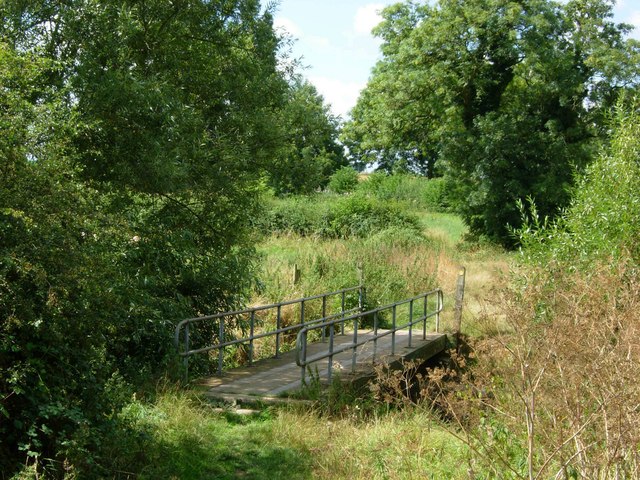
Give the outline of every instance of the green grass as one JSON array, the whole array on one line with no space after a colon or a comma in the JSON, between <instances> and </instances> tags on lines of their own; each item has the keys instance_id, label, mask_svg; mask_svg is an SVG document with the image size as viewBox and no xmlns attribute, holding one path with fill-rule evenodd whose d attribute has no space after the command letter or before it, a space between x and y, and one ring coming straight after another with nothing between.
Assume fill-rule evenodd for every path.
<instances>
[{"instance_id":1,"label":"green grass","mask_svg":"<svg viewBox=\"0 0 640 480\"><path fill-rule=\"evenodd\" d=\"M122 416L141 440L130 452L136 454L120 461L126 463L117 471L121 473L129 472L141 479L175 478L180 479L305 479L310 477L311 463L304 449L287 446L285 442L273 442L273 420L268 412L249 417L228 413L218 413L208 404L202 403L185 393L163 393L153 405L133 401L123 412Z\"/></svg>"},{"instance_id":2,"label":"green grass","mask_svg":"<svg viewBox=\"0 0 640 480\"><path fill-rule=\"evenodd\" d=\"M155 403L132 402L122 414L122 420L130 425L129 439L115 449L112 476L126 478L128 472L137 478L216 479L413 479L467 479L471 454L466 445L448 432L428 413L418 408L384 413L363 413L368 407L359 399L340 400L327 412L326 408L300 410L289 408L269 409L249 418L217 411L186 393L167 392L159 395ZM452 214L427 212L413 206L411 210L424 234L399 228L362 238L339 239L291 234L266 236L257 247L262 260L258 284L250 303L254 305L336 290L359 284L358 264L363 266L365 284L368 288L368 307L388 303L440 286L445 290L445 307L450 310L459 264L468 265L467 302L476 303L496 281L495 273L486 273L489 264L499 270L509 257L487 245L469 245L464 242L465 227L460 218ZM473 323L477 307L465 311L465 322ZM300 282L293 284L293 265L302 270Z\"/></svg>"},{"instance_id":3,"label":"green grass","mask_svg":"<svg viewBox=\"0 0 640 480\"><path fill-rule=\"evenodd\" d=\"M444 239L448 244L453 245L461 242L468 229L459 216L451 213L442 213L422 211L414 211L414 214L417 214L424 229L427 235Z\"/></svg>"},{"instance_id":4,"label":"green grass","mask_svg":"<svg viewBox=\"0 0 640 480\"><path fill-rule=\"evenodd\" d=\"M273 408L251 416L242 416L228 412L220 412L184 393L169 392L160 395L153 405L133 401L122 413L138 440L137 446L122 451L112 475L121 478L134 477L142 479L266 479L413 479L417 478L458 479L466 478L467 447L439 427L427 413L419 411L393 412L363 420L359 414L357 405L344 405L343 416L329 417L313 409Z\"/></svg>"}]
</instances>

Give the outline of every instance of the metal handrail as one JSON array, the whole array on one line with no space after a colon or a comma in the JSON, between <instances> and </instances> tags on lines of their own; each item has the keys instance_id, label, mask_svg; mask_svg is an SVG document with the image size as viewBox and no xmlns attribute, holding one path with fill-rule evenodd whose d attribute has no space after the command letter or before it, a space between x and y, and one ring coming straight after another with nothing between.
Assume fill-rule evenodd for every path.
<instances>
[{"instance_id":1,"label":"metal handrail","mask_svg":"<svg viewBox=\"0 0 640 480\"><path fill-rule=\"evenodd\" d=\"M249 343L249 364L253 364L253 346L255 340L271 336L276 336L275 357L279 357L280 349L280 335L289 331L310 326L321 321L332 320L339 322L341 318L362 310L364 302L365 290L364 285L360 285L331 292L276 303L216 314L185 319L179 322L175 327L174 343L179 356L183 357L186 378L188 378L188 359L192 355L218 350L218 374L222 374L225 348L232 345ZM218 331L218 342L213 344L198 348L190 348L190 326L201 322L217 323ZM242 338L225 341L225 319L241 315L250 315L250 335ZM276 309L276 329L255 334L256 313ZM300 314L299 323L281 328L281 321L282 307L296 304L300 304ZM317 299L322 299L321 317L309 320L305 320L305 304ZM340 296L340 311L335 313L327 314L327 299ZM358 290L358 306L350 309L346 309L346 294ZM181 346L181 336L183 341Z\"/></svg>"},{"instance_id":2,"label":"metal handrail","mask_svg":"<svg viewBox=\"0 0 640 480\"><path fill-rule=\"evenodd\" d=\"M409 328L408 341L408 347L411 347L413 326L422 322L423 326L422 337L424 341L426 337L426 323L428 318L435 317L435 333L439 332L440 314L443 309L443 293L441 289L436 289L405 300L379 307L365 312L361 312L338 320L329 320L304 327L298 333L296 340L296 363L301 369L301 380L304 385L306 374L306 370L309 365L324 359L328 358L328 379L331 380L333 367L333 359L334 355L351 350L353 352L352 359L352 371L355 370L357 358L357 348L370 342L374 343L374 359L377 348L377 340L388 335L392 335L391 354L395 355L395 336L397 331ZM329 330L329 343L327 351L307 357L307 342L308 332L316 329ZM337 323L343 323L353 321L353 341L334 348L334 328ZM358 321L363 317L374 316L373 336L363 340L358 340ZM392 328L378 333L378 315L385 310L392 310ZM397 326L397 306L409 304L409 322ZM421 300L423 309L422 315L414 319L414 305ZM434 311L428 311L429 297L437 294L436 305Z\"/></svg>"}]
</instances>

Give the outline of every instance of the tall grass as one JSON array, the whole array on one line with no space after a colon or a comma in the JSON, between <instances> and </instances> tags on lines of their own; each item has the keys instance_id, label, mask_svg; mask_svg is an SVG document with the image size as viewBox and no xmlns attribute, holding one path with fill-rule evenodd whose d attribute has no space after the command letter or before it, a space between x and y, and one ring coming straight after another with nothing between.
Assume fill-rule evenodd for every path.
<instances>
[{"instance_id":1,"label":"tall grass","mask_svg":"<svg viewBox=\"0 0 640 480\"><path fill-rule=\"evenodd\" d=\"M356 405L346 405L342 415L326 416L313 409L274 408L246 415L214 408L185 393L165 390L152 405L134 400L119 416L129 424L127 435L122 437L121 449L113 452L111 470L103 473L109 478L155 479L160 478L192 479L213 478L221 480L243 478L257 480L286 479L415 479L419 478L458 479L467 478L468 451L464 444L447 435L427 413L393 412L363 420Z\"/></svg>"}]
</instances>

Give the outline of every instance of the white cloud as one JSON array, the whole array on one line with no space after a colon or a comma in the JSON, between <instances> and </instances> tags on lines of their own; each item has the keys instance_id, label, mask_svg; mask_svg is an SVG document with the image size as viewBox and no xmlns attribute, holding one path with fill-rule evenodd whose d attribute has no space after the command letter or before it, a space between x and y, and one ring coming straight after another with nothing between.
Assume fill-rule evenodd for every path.
<instances>
[{"instance_id":1,"label":"white cloud","mask_svg":"<svg viewBox=\"0 0 640 480\"><path fill-rule=\"evenodd\" d=\"M326 49L330 47L330 42L329 38L321 36L313 35L306 36L306 40L312 47L320 49Z\"/></svg>"},{"instance_id":2,"label":"white cloud","mask_svg":"<svg viewBox=\"0 0 640 480\"><path fill-rule=\"evenodd\" d=\"M324 98L327 103L331 105L331 110L335 115L339 115L345 118L350 110L354 107L361 90L365 87L365 84L357 82L344 81L333 78L318 76L313 76L308 79L316 87L318 91Z\"/></svg>"},{"instance_id":3,"label":"white cloud","mask_svg":"<svg viewBox=\"0 0 640 480\"><path fill-rule=\"evenodd\" d=\"M371 34L371 30L382 21L381 12L384 8L384 4L378 3L373 3L358 8L354 19L354 23L353 27L356 34L361 35L365 35L367 36Z\"/></svg>"},{"instance_id":4,"label":"white cloud","mask_svg":"<svg viewBox=\"0 0 640 480\"><path fill-rule=\"evenodd\" d=\"M630 33L630 37L637 39L640 39L640 11L633 11L626 22L627 22L631 24L636 28Z\"/></svg>"},{"instance_id":5,"label":"white cloud","mask_svg":"<svg viewBox=\"0 0 640 480\"><path fill-rule=\"evenodd\" d=\"M274 20L274 29L277 31L285 32L296 38L300 38L303 36L303 32L301 28L297 24L291 20L285 17L276 17Z\"/></svg>"}]
</instances>

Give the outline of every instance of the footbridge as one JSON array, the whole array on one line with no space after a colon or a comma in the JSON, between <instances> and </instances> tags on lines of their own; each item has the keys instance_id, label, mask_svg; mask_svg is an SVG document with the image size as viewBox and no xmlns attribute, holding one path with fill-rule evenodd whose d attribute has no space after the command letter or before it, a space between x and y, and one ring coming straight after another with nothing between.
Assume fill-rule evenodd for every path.
<instances>
[{"instance_id":1,"label":"footbridge","mask_svg":"<svg viewBox=\"0 0 640 480\"><path fill-rule=\"evenodd\" d=\"M429 359L448 349L447 336L439 331L444 306L444 293L439 288L396 302L370 309L366 308L366 288L360 285L332 292L234 311L186 319L179 322L175 329L175 345L182 360L186 377L198 376L197 383L205 387L207 396L230 401L274 401L300 389L311 382L329 383L338 374L352 377L364 372L370 372L372 363L384 361L392 364L408 359ZM458 327L464 284L464 268L459 278L455 304Z\"/></svg>"}]
</instances>

